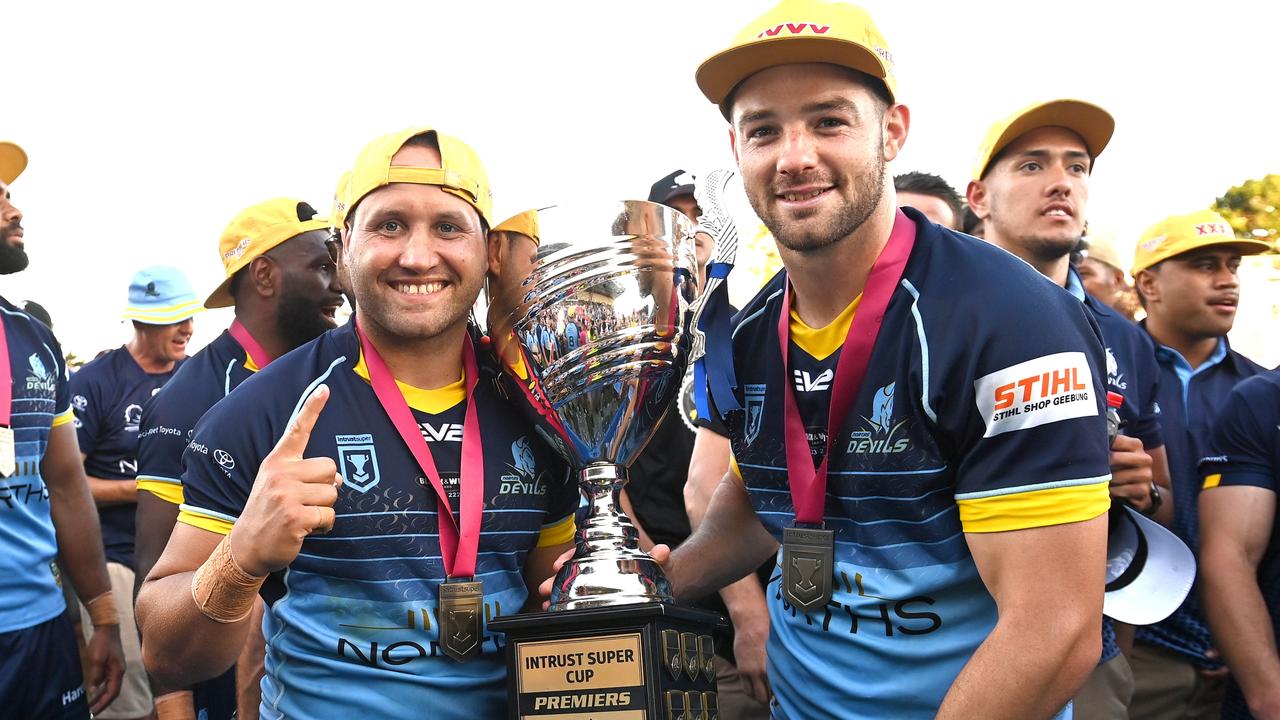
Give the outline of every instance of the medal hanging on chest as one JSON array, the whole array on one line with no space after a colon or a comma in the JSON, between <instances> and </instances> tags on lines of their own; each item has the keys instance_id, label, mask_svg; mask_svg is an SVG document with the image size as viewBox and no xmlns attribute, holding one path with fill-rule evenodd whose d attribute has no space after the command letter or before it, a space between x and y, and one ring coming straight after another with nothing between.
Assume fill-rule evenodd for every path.
<instances>
[{"instance_id":1,"label":"medal hanging on chest","mask_svg":"<svg viewBox=\"0 0 1280 720\"><path fill-rule=\"evenodd\" d=\"M835 531L825 528L824 518L828 471L834 438L838 434L862 384L886 307L901 278L915 241L915 223L899 210L889 239L870 271L858 307L843 344L832 384L826 432L826 449L816 469L807 433L796 402L789 369L790 283L785 284L777 331L782 358L784 409L784 435L789 484L795 512L795 526L784 529L781 568L781 592L787 603L803 614L826 606L832 599L835 567Z\"/></svg>"},{"instance_id":2,"label":"medal hanging on chest","mask_svg":"<svg viewBox=\"0 0 1280 720\"><path fill-rule=\"evenodd\" d=\"M15 435L12 426L12 373L3 318L0 318L0 350L3 354L0 358L0 475L7 478L13 476L16 470L16 450Z\"/></svg>"},{"instance_id":3,"label":"medal hanging on chest","mask_svg":"<svg viewBox=\"0 0 1280 720\"><path fill-rule=\"evenodd\" d=\"M464 338L463 357L467 399L463 429L458 495L458 517L456 521L449 497L428 446L389 369L357 321L357 332L373 390L381 405L432 487L436 495L439 541L446 577L439 587L439 646L444 654L456 661L464 662L480 655L484 631L484 600L483 583L475 578L478 544L483 511L484 472L482 447L474 398L479 372L470 335Z\"/></svg>"}]
</instances>

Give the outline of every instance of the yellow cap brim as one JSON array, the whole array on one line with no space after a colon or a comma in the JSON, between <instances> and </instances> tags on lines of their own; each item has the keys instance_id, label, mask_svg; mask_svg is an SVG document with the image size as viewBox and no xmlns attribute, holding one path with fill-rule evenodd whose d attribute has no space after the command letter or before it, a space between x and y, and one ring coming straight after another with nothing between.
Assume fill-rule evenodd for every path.
<instances>
[{"instance_id":1,"label":"yellow cap brim","mask_svg":"<svg viewBox=\"0 0 1280 720\"><path fill-rule=\"evenodd\" d=\"M1140 265L1136 264L1129 273L1134 276L1140 272L1169 259L1197 250L1208 247L1227 246L1238 248L1242 256L1257 255L1273 251L1277 248L1264 241L1237 238L1225 239L1194 244L1174 245L1164 252L1154 253L1146 257Z\"/></svg>"},{"instance_id":2,"label":"yellow cap brim","mask_svg":"<svg viewBox=\"0 0 1280 720\"><path fill-rule=\"evenodd\" d=\"M192 317L205 309L196 299L188 302L180 303L171 306L158 308L127 307L123 316L124 320L130 320L149 325L169 325L182 322Z\"/></svg>"},{"instance_id":3,"label":"yellow cap brim","mask_svg":"<svg viewBox=\"0 0 1280 720\"><path fill-rule=\"evenodd\" d=\"M1057 100L1041 104L1024 112L1011 122L999 136L981 165L975 171L973 179L980 180L990 168L992 162L1007 146L1026 133L1042 127L1062 127L1071 130L1081 137L1091 157L1096 159L1108 144L1114 132L1115 124L1114 118L1105 110L1093 104L1076 100Z\"/></svg>"},{"instance_id":4,"label":"yellow cap brim","mask_svg":"<svg viewBox=\"0 0 1280 720\"><path fill-rule=\"evenodd\" d=\"M238 272L249 265L252 261L268 252L272 249L298 236L309 232L330 230L330 219L317 215L312 219L300 222L298 231L275 242L268 242L246 254L235 265L228 268L227 276L208 297L204 303L204 308L211 309L234 306L234 298L230 291L231 280Z\"/></svg>"},{"instance_id":5,"label":"yellow cap brim","mask_svg":"<svg viewBox=\"0 0 1280 720\"><path fill-rule=\"evenodd\" d=\"M16 144L5 141L0 141L0 180L7 185L15 181L25 169L28 163L28 157L24 150Z\"/></svg>"},{"instance_id":6,"label":"yellow cap brim","mask_svg":"<svg viewBox=\"0 0 1280 720\"><path fill-rule=\"evenodd\" d=\"M695 75L699 88L710 101L719 106L727 120L730 116L727 101L735 88L752 75L762 70L779 65L802 63L828 63L856 70L885 81L886 71L883 62L874 52L848 40L818 37L808 38L787 37L762 40L723 51L709 58L700 65ZM892 100L895 94L886 81L884 85Z\"/></svg>"}]
</instances>

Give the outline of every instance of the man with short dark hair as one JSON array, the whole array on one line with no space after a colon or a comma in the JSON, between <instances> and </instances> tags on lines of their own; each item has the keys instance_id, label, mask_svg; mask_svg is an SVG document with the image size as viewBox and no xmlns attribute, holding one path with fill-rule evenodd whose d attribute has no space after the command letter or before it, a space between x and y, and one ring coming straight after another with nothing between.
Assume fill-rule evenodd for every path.
<instances>
[{"instance_id":1,"label":"man with short dark hair","mask_svg":"<svg viewBox=\"0 0 1280 720\"><path fill-rule=\"evenodd\" d=\"M84 719L110 705L118 695L125 667L115 600L103 553L98 521L78 447L62 350L48 327L0 298L0 346L5 353L0 372L0 577L4 578L0 607L0 702L7 716L24 719ZM16 144L0 141L0 276L20 272L27 267L21 211L13 204L9 187L27 166L27 154ZM88 607L92 628L83 669L61 588L62 583L55 557L60 561L82 602Z\"/></svg>"},{"instance_id":2,"label":"man with short dark hair","mask_svg":"<svg viewBox=\"0 0 1280 720\"><path fill-rule=\"evenodd\" d=\"M173 537L137 599L147 668L173 684L215 675L230 665L245 642L255 597L265 600L264 632L269 638L261 707L264 717L355 717L371 711L390 717L495 718L506 716L506 667L501 638L486 629L489 618L520 611L532 585L551 574L551 562L569 547L579 495L565 465L501 396L497 370L468 319L486 276L492 196L480 158L462 141L427 126L377 137L357 156L341 206L344 257L359 311L351 323L325 333L263 369L205 415L184 455L184 502Z\"/></svg>"},{"instance_id":3,"label":"man with short dark hair","mask_svg":"<svg viewBox=\"0 0 1280 720\"><path fill-rule=\"evenodd\" d=\"M309 204L293 198L278 198L253 205L237 215L224 230L219 241L219 255L224 265L225 279L204 303L207 308L232 306L236 315L232 325L192 358L143 410L138 459L137 553L138 585L145 579L169 540L183 500L182 454L198 421L208 410L271 361L334 326L334 314L342 302L337 270L326 244L326 223ZM223 677L196 686L193 697L182 691L156 693L161 718L178 707L192 708L210 720L226 720L237 708L236 672L230 671ZM251 671L240 680L240 691L256 699L257 681ZM238 667L244 675L257 661L251 656Z\"/></svg>"},{"instance_id":4,"label":"man with short dark hair","mask_svg":"<svg viewBox=\"0 0 1280 720\"><path fill-rule=\"evenodd\" d=\"M1100 328L1106 359L1107 390L1124 399L1118 409L1123 425L1110 450L1112 501L1127 503L1167 525L1173 518L1169 473L1155 406L1159 380L1152 343L1141 330L1086 292L1069 260L1084 231L1093 166L1110 139L1115 122L1104 109L1075 99L1035 103L993 124L983 141L967 192L969 206L986 222L986 241L1016 255L1078 300ZM1103 626L1101 663L1076 697L1076 709L1082 717L1126 720L1133 687L1132 675L1109 620Z\"/></svg>"},{"instance_id":5,"label":"man with short dark hair","mask_svg":"<svg viewBox=\"0 0 1280 720\"><path fill-rule=\"evenodd\" d=\"M709 343L731 342L735 387L726 376L708 372L713 410L727 425L734 459L697 530L665 563L674 591L681 598L700 596L745 575L783 545L767 595L771 624L768 654L775 718L847 717L954 718L1048 717L1063 711L1098 658L1105 555L1108 467L1102 396L1103 351L1082 307L1014 257L930 222L915 209L898 210L887 167L905 144L911 114L899 101L891 51L865 10L842 3L785 0L743 28L728 48L706 60L696 73L699 86L729 122L731 143L751 205L773 234L785 268L736 316L731 338L709 338Z\"/></svg>"},{"instance_id":6,"label":"man with short dark hair","mask_svg":"<svg viewBox=\"0 0 1280 720\"><path fill-rule=\"evenodd\" d=\"M85 365L69 379L79 445L89 485L97 506L113 593L122 622L122 637L127 671L119 698L98 716L105 718L145 718L154 710L151 692L141 661L140 645L133 613L132 595L135 583L134 543L137 496L138 441L144 405L170 380L186 358L186 348L193 331L193 318L203 307L182 271L164 265L141 269L130 281L125 319L133 322L134 334L128 344L107 352ZM87 610L81 609L88 624Z\"/></svg>"},{"instance_id":7,"label":"man with short dark hair","mask_svg":"<svg viewBox=\"0 0 1280 720\"><path fill-rule=\"evenodd\" d=\"M1196 553L1200 545L1197 506L1201 485L1197 467L1200 458L1213 454L1207 450L1214 420L1237 383L1262 371L1260 366L1230 348L1226 338L1233 325L1240 294L1238 270L1242 255L1262 253L1271 247L1265 242L1237 237L1223 218L1209 209L1169 217L1147 229L1137 243L1132 273L1147 316L1141 325L1153 339L1162 378L1157 400L1176 502L1173 531ZM1131 663L1135 678L1135 690L1129 713L1136 720L1217 718L1220 713L1226 674L1203 615L1198 587L1169 618L1153 625L1138 627Z\"/></svg>"},{"instance_id":8,"label":"man with short dark hair","mask_svg":"<svg viewBox=\"0 0 1280 720\"><path fill-rule=\"evenodd\" d=\"M913 171L894 176L894 185L899 206L910 206L920 211L933 222L953 230L959 230L962 213L962 199L952 186L941 177L930 173Z\"/></svg>"}]
</instances>

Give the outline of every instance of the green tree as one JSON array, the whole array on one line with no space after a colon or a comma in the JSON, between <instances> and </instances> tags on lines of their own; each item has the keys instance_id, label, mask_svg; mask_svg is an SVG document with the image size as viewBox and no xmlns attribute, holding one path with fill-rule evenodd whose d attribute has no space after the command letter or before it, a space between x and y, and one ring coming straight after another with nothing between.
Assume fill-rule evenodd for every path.
<instances>
[{"instance_id":1,"label":"green tree","mask_svg":"<svg viewBox=\"0 0 1280 720\"><path fill-rule=\"evenodd\" d=\"M1273 253L1277 241L1280 237L1280 174L1269 174L1260 179L1252 179L1230 189L1213 203L1212 209L1222 215L1233 228L1238 236L1268 241L1273 244Z\"/></svg>"}]
</instances>

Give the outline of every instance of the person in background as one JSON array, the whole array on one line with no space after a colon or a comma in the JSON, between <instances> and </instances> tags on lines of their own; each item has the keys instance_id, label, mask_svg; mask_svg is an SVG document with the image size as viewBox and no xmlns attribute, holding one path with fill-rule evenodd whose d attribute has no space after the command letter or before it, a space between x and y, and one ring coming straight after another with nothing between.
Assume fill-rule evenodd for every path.
<instances>
[{"instance_id":1,"label":"person in background","mask_svg":"<svg viewBox=\"0 0 1280 720\"><path fill-rule=\"evenodd\" d=\"M963 211L963 200L951 185L938 175L916 171L895 175L894 182L899 206L910 206L922 212L929 220L950 229L959 230Z\"/></svg>"}]
</instances>

